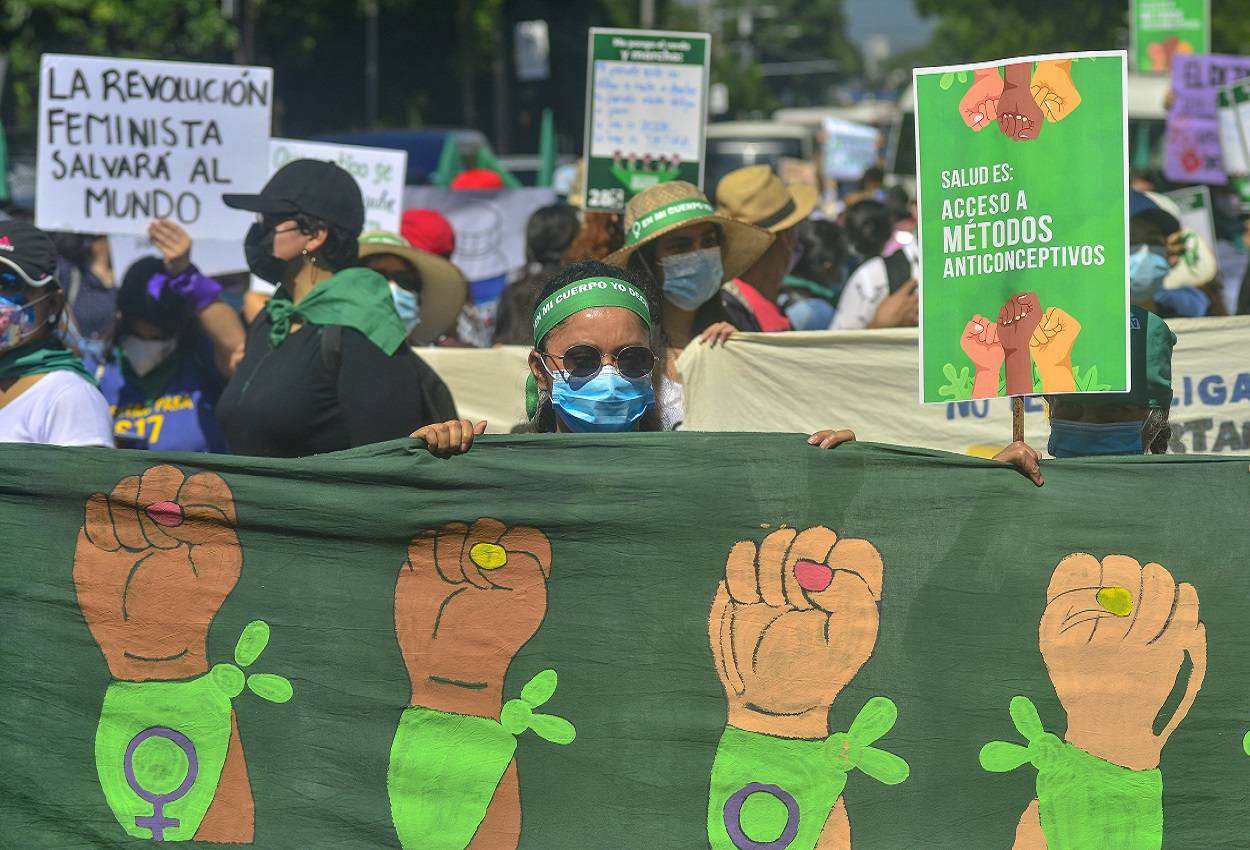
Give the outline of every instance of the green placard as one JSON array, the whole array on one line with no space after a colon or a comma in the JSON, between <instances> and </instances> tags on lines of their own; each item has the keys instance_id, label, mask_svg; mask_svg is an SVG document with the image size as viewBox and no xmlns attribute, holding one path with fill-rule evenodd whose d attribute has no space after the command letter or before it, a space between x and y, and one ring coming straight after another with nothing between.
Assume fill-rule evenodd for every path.
<instances>
[{"instance_id":1,"label":"green placard","mask_svg":"<svg viewBox=\"0 0 1250 850\"><path fill-rule=\"evenodd\" d=\"M587 81L587 112L584 147L585 159L584 202L586 210L620 212L632 196L661 182L678 179L701 186L710 56L710 35L698 33L591 28Z\"/></svg>"},{"instance_id":2,"label":"green placard","mask_svg":"<svg viewBox=\"0 0 1250 850\"><path fill-rule=\"evenodd\" d=\"M1108 52L1009 59L991 63L914 71L921 254L921 400L925 403L1061 392L1128 390L1127 201L1127 149L1124 52Z\"/></svg>"},{"instance_id":3,"label":"green placard","mask_svg":"<svg viewBox=\"0 0 1250 850\"><path fill-rule=\"evenodd\" d=\"M1133 0L1131 14L1131 32L1133 68L1142 72L1165 73L1170 71L1173 56L1177 54L1206 54L1210 52L1210 19L1209 0Z\"/></svg>"}]
</instances>

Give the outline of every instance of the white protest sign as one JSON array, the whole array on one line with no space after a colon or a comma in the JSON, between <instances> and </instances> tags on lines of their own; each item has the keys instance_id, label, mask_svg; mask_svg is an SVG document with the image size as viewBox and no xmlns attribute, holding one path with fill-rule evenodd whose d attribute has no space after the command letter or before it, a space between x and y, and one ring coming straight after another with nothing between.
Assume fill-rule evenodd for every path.
<instances>
[{"instance_id":1,"label":"white protest sign","mask_svg":"<svg viewBox=\"0 0 1250 850\"><path fill-rule=\"evenodd\" d=\"M243 239L241 235L237 240L193 240L191 261L203 274L213 277L234 273L247 272L247 266L243 250ZM115 235L109 237L112 265L116 276L120 279L129 267L140 258L148 256L161 257L160 250L153 246L146 235Z\"/></svg>"},{"instance_id":2,"label":"white protest sign","mask_svg":"<svg viewBox=\"0 0 1250 850\"><path fill-rule=\"evenodd\" d=\"M1240 116L1235 100L1234 89L1241 88L1250 91L1250 87L1236 83L1217 91L1218 128L1221 157L1227 174L1231 176L1243 176L1250 175L1250 142L1245 135L1250 132L1250 123Z\"/></svg>"},{"instance_id":3,"label":"white protest sign","mask_svg":"<svg viewBox=\"0 0 1250 850\"><path fill-rule=\"evenodd\" d=\"M256 193L265 181L273 87L271 68L119 59L48 54L41 58L35 224L43 229L93 233L144 234L151 219L168 218L181 224L193 238L232 238L246 230L252 214L228 209L221 200L223 193Z\"/></svg>"},{"instance_id":4,"label":"white protest sign","mask_svg":"<svg viewBox=\"0 0 1250 850\"><path fill-rule=\"evenodd\" d=\"M867 169L875 163L878 155L878 133L873 127L827 116L823 121L824 141L823 172L826 177L837 180L860 180Z\"/></svg>"},{"instance_id":5,"label":"white protest sign","mask_svg":"<svg viewBox=\"0 0 1250 850\"><path fill-rule=\"evenodd\" d=\"M333 162L353 176L361 190L365 207L365 220L363 231L382 230L399 233L407 163L407 152L393 149L366 147L275 138L270 140L268 176L271 176L288 163L297 159L313 159Z\"/></svg>"}]
</instances>

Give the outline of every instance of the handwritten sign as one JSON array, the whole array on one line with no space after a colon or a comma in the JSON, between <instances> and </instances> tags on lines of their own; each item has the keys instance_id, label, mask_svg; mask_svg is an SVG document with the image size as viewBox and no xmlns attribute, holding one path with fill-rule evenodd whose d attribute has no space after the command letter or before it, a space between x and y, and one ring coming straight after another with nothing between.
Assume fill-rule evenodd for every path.
<instances>
[{"instance_id":1,"label":"handwritten sign","mask_svg":"<svg viewBox=\"0 0 1250 850\"><path fill-rule=\"evenodd\" d=\"M400 228L407 161L407 153L400 150L324 143L275 138L270 141L269 176L294 159L314 159L334 162L354 177L361 190L365 207L364 231L383 230L397 233Z\"/></svg>"},{"instance_id":2,"label":"handwritten sign","mask_svg":"<svg viewBox=\"0 0 1250 850\"><path fill-rule=\"evenodd\" d=\"M1202 183L1226 186L1227 180L1221 155L1217 92L1220 88L1250 75L1250 57L1216 55L1206 56L1178 56L1174 57L1172 69L1173 104L1168 115L1164 175L1170 180L1183 184Z\"/></svg>"},{"instance_id":3,"label":"handwritten sign","mask_svg":"<svg viewBox=\"0 0 1250 850\"><path fill-rule=\"evenodd\" d=\"M585 142L587 157L584 201L586 210L620 212L633 195L667 180L681 179L698 185L702 184L710 37L706 34L591 28Z\"/></svg>"},{"instance_id":4,"label":"handwritten sign","mask_svg":"<svg viewBox=\"0 0 1250 850\"><path fill-rule=\"evenodd\" d=\"M191 260L201 272L211 277L217 277L228 274L247 272L247 266L243 249L243 236L230 240L195 239L192 248ZM139 259L150 256L160 258L162 253L153 245L146 235L116 235L109 237L112 264L118 279Z\"/></svg>"},{"instance_id":5,"label":"handwritten sign","mask_svg":"<svg viewBox=\"0 0 1250 850\"><path fill-rule=\"evenodd\" d=\"M193 238L220 238L245 233L251 214L226 208L221 194L258 191L264 183L273 91L271 68L150 61L46 54L41 62L35 223L43 229L116 234L144 234L151 219L168 218L181 224Z\"/></svg>"},{"instance_id":6,"label":"handwritten sign","mask_svg":"<svg viewBox=\"0 0 1250 850\"><path fill-rule=\"evenodd\" d=\"M821 124L824 134L823 157L823 170L825 177L835 180L860 180L867 169L875 163L878 155L878 131L869 126L826 116Z\"/></svg>"}]
</instances>

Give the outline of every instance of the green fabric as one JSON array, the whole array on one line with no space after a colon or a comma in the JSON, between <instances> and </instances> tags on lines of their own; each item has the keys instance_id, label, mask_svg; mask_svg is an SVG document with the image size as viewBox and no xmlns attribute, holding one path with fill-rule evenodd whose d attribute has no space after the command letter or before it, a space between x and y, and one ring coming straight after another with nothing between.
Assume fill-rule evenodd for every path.
<instances>
[{"instance_id":1,"label":"green fabric","mask_svg":"<svg viewBox=\"0 0 1250 850\"><path fill-rule=\"evenodd\" d=\"M523 188L523 185L518 178L502 165L489 147L482 147L477 154L477 167L491 170L497 173L503 182L505 188L510 189Z\"/></svg>"},{"instance_id":2,"label":"green fabric","mask_svg":"<svg viewBox=\"0 0 1250 850\"><path fill-rule=\"evenodd\" d=\"M150 403L159 398L176 375L183 362L184 352L181 346L150 372L142 376L135 372L124 351L119 345L114 347L114 357L120 365L123 377L127 384L139 388L143 393L144 401Z\"/></svg>"},{"instance_id":3,"label":"green fabric","mask_svg":"<svg viewBox=\"0 0 1250 850\"><path fill-rule=\"evenodd\" d=\"M761 843L778 840L789 829L795 834L787 848L813 848L838 798L842 794L849 772L857 767L888 785L905 781L909 768L903 759L869 746L893 726L898 711L888 698L876 697L869 701L856 718L849 731L814 740L790 739L750 732L728 726L720 742L713 767L708 814L708 833L714 850L734 850L743 837ZM784 801L791 797L798 812L788 812ZM743 792L750 791L743 802Z\"/></svg>"},{"instance_id":4,"label":"green fabric","mask_svg":"<svg viewBox=\"0 0 1250 850\"><path fill-rule=\"evenodd\" d=\"M533 322L536 348L540 346L548 333L564 320L582 310L598 307L622 307L630 310L640 317L649 330L651 326L650 310L646 295L632 284L619 278L605 277L596 277L578 280L553 293L535 307Z\"/></svg>"},{"instance_id":5,"label":"green fabric","mask_svg":"<svg viewBox=\"0 0 1250 850\"><path fill-rule=\"evenodd\" d=\"M788 274L783 279L783 286L802 290L816 297L828 300L834 299L837 293L834 289L796 275Z\"/></svg>"},{"instance_id":6,"label":"green fabric","mask_svg":"<svg viewBox=\"0 0 1250 850\"><path fill-rule=\"evenodd\" d=\"M7 544L0 572L0 823L23 850L148 846L115 816L97 770L96 739L109 693L169 683L205 697L127 708L117 716L148 728L181 723L185 701L206 728L205 752L214 751L225 708L209 687L230 694L255 809L254 850L401 849L387 784L393 746L418 682L481 670L492 724L542 671L558 670L559 686L539 711L572 722L577 739L561 747L528 732L510 734L523 814L518 850L709 847L708 800L730 705L709 639L709 617L737 542L783 541L736 565L764 576L770 600L817 598L767 570L787 557L786 533L822 525L838 532L834 563L867 571L876 553L882 564L879 600L853 609L876 614L877 629L854 650L844 633L845 607L832 617L795 609L806 648L779 659L739 652L740 668L782 695L817 693L814 713L827 730L848 730L873 697L889 697L899 720L875 745L910 764L907 781L891 787L851 770L843 792L856 849L1005 850L1039 789L1032 769L991 775L977 761L987 740L1023 742L1004 707L1024 693L1057 735L1067 720L1038 643L1052 572L1072 552L1119 553L1162 566L1197 593L1209 643L1207 672L1193 706L1162 749L1164 845L1175 848L1242 847L1249 832L1250 761L1241 744L1250 724L1244 660L1250 657L1250 535L1246 535L1247 458L1196 455L1044 461L1045 487L1035 487L1010 466L976 458L862 442L819 451L797 434L634 433L617 435L482 435L465 456L437 460L415 439L289 460L0 444L0 530ZM110 670L185 650L205 657L193 670L132 681ZM1151 655L1143 661L1088 659L1095 682L1129 664L1136 692L1159 685ZM471 536L508 549L504 566L476 571L466 525L488 519ZM278 705L259 695L279 673L294 693ZM829 686L847 653L861 652L862 667ZM421 581L398 611L399 578L411 572ZM855 573L838 570L828 592L859 586ZM1158 697L1175 707L1185 672ZM417 623L413 644L400 644L397 623ZM759 591L753 579L732 588L741 596ZM478 769L466 758L447 768Z\"/></svg>"},{"instance_id":7,"label":"green fabric","mask_svg":"<svg viewBox=\"0 0 1250 850\"><path fill-rule=\"evenodd\" d=\"M536 181L536 187L551 187L556 166L557 148L555 135L553 111L549 108L544 108L542 116L539 145L540 166Z\"/></svg>"},{"instance_id":8,"label":"green fabric","mask_svg":"<svg viewBox=\"0 0 1250 850\"><path fill-rule=\"evenodd\" d=\"M683 198L655 209L638 218L629 228L626 234L625 245L632 246L644 241L664 228L713 215L716 211L709 202L700 198Z\"/></svg>"},{"instance_id":9,"label":"green fabric","mask_svg":"<svg viewBox=\"0 0 1250 850\"><path fill-rule=\"evenodd\" d=\"M431 178L431 183L436 186L447 188L455 177L464 170L464 166L455 137L449 133L443 144L435 172Z\"/></svg>"},{"instance_id":10,"label":"green fabric","mask_svg":"<svg viewBox=\"0 0 1250 850\"><path fill-rule=\"evenodd\" d=\"M1041 825L1049 850L1080 850L1097 847L1109 850L1159 850L1163 840L1163 782L1160 770L1131 770L1095 757L1049 733L1044 732L1036 708L1028 698L1018 696L1012 699L1011 713L1018 730L1029 740L1027 748L1005 742L990 742L981 751L981 764L987 771L1006 772L1029 760L1037 769L1037 795Z\"/></svg>"},{"instance_id":11,"label":"green fabric","mask_svg":"<svg viewBox=\"0 0 1250 850\"><path fill-rule=\"evenodd\" d=\"M395 309L392 296L385 278L370 269L356 267L343 270L315 286L298 305L293 304L282 288L266 305L273 323L269 340L275 348L287 338L292 323L297 320L317 325L336 325L356 329L388 355L394 354L404 342L407 333Z\"/></svg>"},{"instance_id":12,"label":"green fabric","mask_svg":"<svg viewBox=\"0 0 1250 850\"><path fill-rule=\"evenodd\" d=\"M1171 404L1173 394L1171 383L1171 357L1177 338L1163 319L1156 314L1135 305L1130 305L1130 351L1131 387L1129 392L1124 394L1113 393L1100 396L1100 400L1140 407L1167 409Z\"/></svg>"},{"instance_id":13,"label":"green fabric","mask_svg":"<svg viewBox=\"0 0 1250 850\"><path fill-rule=\"evenodd\" d=\"M55 339L47 339L43 342L11 350L0 357L0 380L9 380L37 374L45 374L61 370L75 372L94 386L98 386L98 380L88 371L80 358Z\"/></svg>"}]
</instances>

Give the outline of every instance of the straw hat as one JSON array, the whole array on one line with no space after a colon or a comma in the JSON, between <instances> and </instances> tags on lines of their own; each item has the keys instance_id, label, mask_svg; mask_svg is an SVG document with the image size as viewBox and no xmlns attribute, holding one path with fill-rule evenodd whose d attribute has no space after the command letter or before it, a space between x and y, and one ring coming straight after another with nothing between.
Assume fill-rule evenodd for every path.
<instances>
[{"instance_id":1,"label":"straw hat","mask_svg":"<svg viewBox=\"0 0 1250 850\"><path fill-rule=\"evenodd\" d=\"M731 172L721 179L716 190L718 212L728 217L749 223L776 233L789 229L807 218L817 206L819 193L815 186L800 184L787 187L767 164L744 167Z\"/></svg>"},{"instance_id":2,"label":"straw hat","mask_svg":"<svg viewBox=\"0 0 1250 850\"><path fill-rule=\"evenodd\" d=\"M460 270L449 261L437 255L415 248L400 235L385 231L370 231L359 237L359 256L362 260L371 255L388 254L401 258L413 266L423 279L420 300L419 322L407 336L410 341L422 344L431 343L454 329L459 314L467 299L468 284Z\"/></svg>"},{"instance_id":3,"label":"straw hat","mask_svg":"<svg viewBox=\"0 0 1250 850\"><path fill-rule=\"evenodd\" d=\"M634 196L626 205L624 225L626 235L624 247L605 258L605 262L622 267L627 265L631 256L641 247L672 231L694 224L708 222L721 225L724 235L721 247L725 281L734 279L751 267L768 249L774 238L771 233L746 223L718 214L702 192L694 185L684 181L674 180L655 185Z\"/></svg>"}]
</instances>

